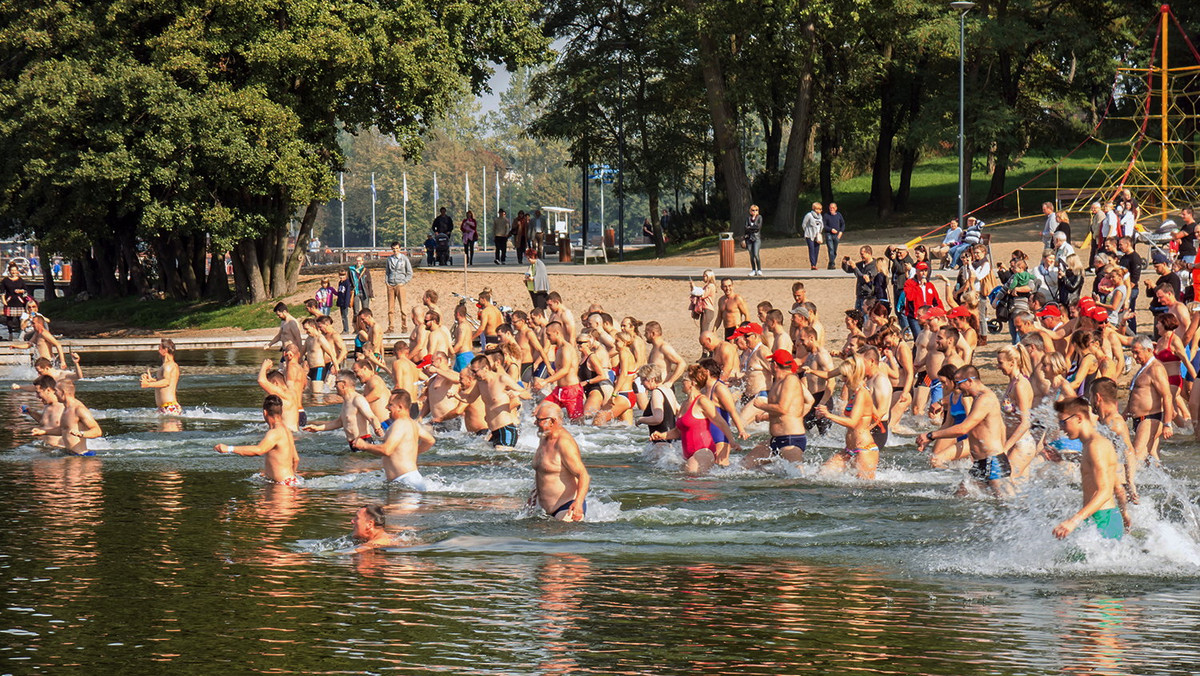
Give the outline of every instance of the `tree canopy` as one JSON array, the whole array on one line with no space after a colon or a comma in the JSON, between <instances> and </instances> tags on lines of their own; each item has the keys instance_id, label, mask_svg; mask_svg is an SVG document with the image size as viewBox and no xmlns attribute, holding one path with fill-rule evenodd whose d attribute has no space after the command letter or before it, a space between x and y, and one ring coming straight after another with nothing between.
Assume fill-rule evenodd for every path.
<instances>
[{"instance_id":1,"label":"tree canopy","mask_svg":"<svg viewBox=\"0 0 1200 676\"><path fill-rule=\"evenodd\" d=\"M372 127L392 137L405 154L419 152L424 132L460 90L480 91L490 73L489 61L513 68L544 61L548 43L532 22L532 0L463 0L433 3L411 0L312 2L305 0L111 0L98 2L3 0L0 6L0 212L6 232L33 234L45 247L72 255L81 271L81 282L93 293L144 292L148 275L160 275L169 291L181 297L220 296L230 291L224 265L207 265L230 254L234 264L233 293L242 300L259 301L294 290L302 252L320 205L335 193L334 173L344 165L338 130L353 134Z\"/></svg>"}]
</instances>

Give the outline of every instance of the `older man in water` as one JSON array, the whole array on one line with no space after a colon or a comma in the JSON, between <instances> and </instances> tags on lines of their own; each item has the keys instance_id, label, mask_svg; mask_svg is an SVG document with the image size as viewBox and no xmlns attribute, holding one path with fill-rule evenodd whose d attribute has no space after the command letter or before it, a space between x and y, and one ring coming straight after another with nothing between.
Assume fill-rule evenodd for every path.
<instances>
[{"instance_id":1,"label":"older man in water","mask_svg":"<svg viewBox=\"0 0 1200 676\"><path fill-rule=\"evenodd\" d=\"M352 521L353 529L352 537L357 544L351 553L358 553L381 547L393 545L393 536L385 530L386 522L383 507L377 504L370 505L364 505L357 510Z\"/></svg>"},{"instance_id":2,"label":"older man in water","mask_svg":"<svg viewBox=\"0 0 1200 676\"><path fill-rule=\"evenodd\" d=\"M582 461L578 445L569 431L563 427L561 407L553 403L543 403L536 409L535 422L541 437L533 462L536 486L530 500L531 505L534 500L552 517L564 521L582 521L586 513L585 499L590 483L590 477Z\"/></svg>"}]
</instances>

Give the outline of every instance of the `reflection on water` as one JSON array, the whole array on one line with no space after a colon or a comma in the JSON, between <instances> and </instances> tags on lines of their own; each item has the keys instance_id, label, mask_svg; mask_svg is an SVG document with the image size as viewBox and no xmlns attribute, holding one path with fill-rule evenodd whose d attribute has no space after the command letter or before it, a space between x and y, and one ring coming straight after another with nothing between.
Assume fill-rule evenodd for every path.
<instances>
[{"instance_id":1,"label":"reflection on water","mask_svg":"<svg viewBox=\"0 0 1200 676\"><path fill-rule=\"evenodd\" d=\"M1012 505L949 498L962 471L933 471L910 446L884 456L877 484L816 477L814 470L836 441L814 438L811 463L793 477L729 469L695 480L643 460L640 431L577 430L594 485L587 524L565 524L532 515L522 508L533 478L528 465L536 437L527 425L516 450L497 454L475 437L451 432L421 459L434 490L422 495L385 486L375 457L347 453L337 433L298 436L306 488L298 490L248 481L261 461L213 454L214 437L248 443L262 435L253 361L224 351L191 359L177 434L166 434L127 364L91 363L98 377L79 388L110 435L96 441L97 458L62 458L27 442L29 424L10 416L27 394L2 392L0 410L9 449L0 454L0 571L8 583L0 615L0 673L56 673L73 670L114 671L152 662L165 674L180 671L531 674L835 674L1192 673L1199 663L1200 551L1194 495L1200 465L1187 442L1173 441L1163 452L1171 471L1147 470L1131 536L1117 546L1085 534L1061 544L1048 531L1078 500L1078 489L1058 477L1042 476ZM351 517L359 505L383 502L395 547L346 556ZM315 401L309 409L320 419L334 412Z\"/></svg>"}]
</instances>

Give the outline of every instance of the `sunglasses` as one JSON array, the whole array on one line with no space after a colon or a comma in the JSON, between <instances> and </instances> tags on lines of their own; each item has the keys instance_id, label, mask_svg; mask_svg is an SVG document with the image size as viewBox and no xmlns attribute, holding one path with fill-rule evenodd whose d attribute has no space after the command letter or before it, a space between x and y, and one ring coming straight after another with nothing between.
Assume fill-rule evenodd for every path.
<instances>
[{"instance_id":1,"label":"sunglasses","mask_svg":"<svg viewBox=\"0 0 1200 676\"><path fill-rule=\"evenodd\" d=\"M1067 417L1068 418L1062 418L1058 420L1058 424L1061 429L1065 429L1067 423L1073 418L1078 417L1082 414L1077 413Z\"/></svg>"}]
</instances>

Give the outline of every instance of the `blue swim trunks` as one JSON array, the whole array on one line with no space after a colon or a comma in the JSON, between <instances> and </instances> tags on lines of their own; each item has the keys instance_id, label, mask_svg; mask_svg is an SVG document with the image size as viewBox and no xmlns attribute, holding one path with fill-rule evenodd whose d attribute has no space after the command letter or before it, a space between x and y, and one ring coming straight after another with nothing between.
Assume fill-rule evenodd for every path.
<instances>
[{"instance_id":1,"label":"blue swim trunks","mask_svg":"<svg viewBox=\"0 0 1200 676\"><path fill-rule=\"evenodd\" d=\"M806 450L807 444L807 439L805 434L798 435L785 435L773 436L769 443L772 458L781 455L781 450L787 447L794 447L798 448L802 451Z\"/></svg>"},{"instance_id":2,"label":"blue swim trunks","mask_svg":"<svg viewBox=\"0 0 1200 676\"><path fill-rule=\"evenodd\" d=\"M460 372L469 366L475 356L473 352L467 351L456 355L453 370L456 372Z\"/></svg>"},{"instance_id":3,"label":"blue swim trunks","mask_svg":"<svg viewBox=\"0 0 1200 676\"><path fill-rule=\"evenodd\" d=\"M929 395L930 399L929 400L931 404L940 402L943 398L943 381L939 378L934 378L929 386L930 393Z\"/></svg>"},{"instance_id":4,"label":"blue swim trunks","mask_svg":"<svg viewBox=\"0 0 1200 676\"><path fill-rule=\"evenodd\" d=\"M518 437L518 429L516 425L511 424L492 431L489 440L493 447L515 447Z\"/></svg>"},{"instance_id":5,"label":"blue swim trunks","mask_svg":"<svg viewBox=\"0 0 1200 676\"><path fill-rule=\"evenodd\" d=\"M970 476L977 481L986 483L987 482L1005 478L1011 476L1011 469L1008 456L1004 453L975 461L969 472Z\"/></svg>"},{"instance_id":6,"label":"blue swim trunks","mask_svg":"<svg viewBox=\"0 0 1200 676\"><path fill-rule=\"evenodd\" d=\"M1102 537L1106 539L1122 539L1124 532L1124 528L1123 519L1119 509L1114 507L1097 511L1089 518L1096 526L1100 532Z\"/></svg>"}]
</instances>

